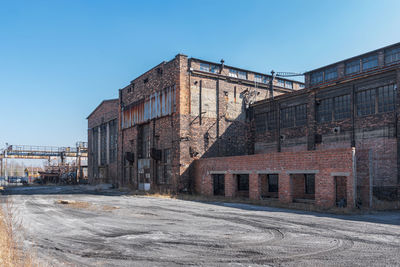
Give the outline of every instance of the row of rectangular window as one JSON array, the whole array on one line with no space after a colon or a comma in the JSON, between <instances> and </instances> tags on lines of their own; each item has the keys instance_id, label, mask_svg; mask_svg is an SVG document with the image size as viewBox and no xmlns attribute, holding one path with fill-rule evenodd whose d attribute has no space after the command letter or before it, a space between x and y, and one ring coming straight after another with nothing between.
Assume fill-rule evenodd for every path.
<instances>
[{"instance_id":1,"label":"row of rectangular window","mask_svg":"<svg viewBox=\"0 0 400 267\"><path fill-rule=\"evenodd\" d=\"M203 71L213 73L219 73L220 69L219 66L214 65L205 63L200 63L200 70ZM247 79L247 72L238 70L230 69L229 70L229 76L231 77L243 79ZM256 74L255 75L255 82L261 83L268 84L270 80L270 77L264 75ZM291 81L286 81L281 79L277 79L277 85L281 87L292 89L293 89L293 82Z\"/></svg>"},{"instance_id":2,"label":"row of rectangular window","mask_svg":"<svg viewBox=\"0 0 400 267\"><path fill-rule=\"evenodd\" d=\"M348 75L356 74L362 71L366 71L378 67L378 55L374 54L363 58L350 61L345 63L345 74ZM329 81L337 79L338 75L337 66L332 67L322 71L318 71L311 74L310 81L313 85L320 83ZM385 65L391 64L400 61L400 47L396 47L398 48L393 48L385 51Z\"/></svg>"},{"instance_id":3,"label":"row of rectangular window","mask_svg":"<svg viewBox=\"0 0 400 267\"><path fill-rule=\"evenodd\" d=\"M358 116L362 116L385 112L389 112L395 110L396 89L395 85L391 84L371 89L361 91L356 93L356 108ZM316 108L316 119L318 123L321 123L346 119L351 117L351 97L350 93L345 95L337 96L332 98L328 98L318 101ZM281 119L281 128L287 128L305 125L307 122L307 105L305 104L280 109ZM255 124L257 132L264 132L276 129L276 111L267 112L255 115Z\"/></svg>"}]
</instances>

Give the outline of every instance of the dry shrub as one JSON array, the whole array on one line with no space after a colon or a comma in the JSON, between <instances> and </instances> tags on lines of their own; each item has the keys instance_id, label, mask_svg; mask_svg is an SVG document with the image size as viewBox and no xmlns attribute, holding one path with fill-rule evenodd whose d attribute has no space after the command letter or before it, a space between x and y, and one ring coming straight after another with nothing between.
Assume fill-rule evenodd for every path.
<instances>
[{"instance_id":1,"label":"dry shrub","mask_svg":"<svg viewBox=\"0 0 400 267\"><path fill-rule=\"evenodd\" d=\"M22 245L22 240L17 236L17 232L22 232L21 222L16 216L14 207L12 201L7 199L5 205L2 210L0 207L0 266L19 267L23 267L40 266L35 260L32 252L28 252L23 250Z\"/></svg>"},{"instance_id":2,"label":"dry shrub","mask_svg":"<svg viewBox=\"0 0 400 267\"><path fill-rule=\"evenodd\" d=\"M92 204L88 202L81 201L65 200L58 200L57 199L56 204L61 204L67 206L65 207L69 207L79 209L96 210L111 211L117 209L118 209L118 207L106 205L100 205L102 206Z\"/></svg>"}]
</instances>

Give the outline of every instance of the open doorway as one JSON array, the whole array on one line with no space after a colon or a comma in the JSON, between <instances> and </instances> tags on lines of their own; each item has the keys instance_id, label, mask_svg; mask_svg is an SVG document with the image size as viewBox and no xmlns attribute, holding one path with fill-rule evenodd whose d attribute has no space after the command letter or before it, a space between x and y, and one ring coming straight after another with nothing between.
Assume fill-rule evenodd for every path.
<instances>
[{"instance_id":1,"label":"open doorway","mask_svg":"<svg viewBox=\"0 0 400 267\"><path fill-rule=\"evenodd\" d=\"M335 176L335 181L336 201L336 206L339 207L346 207L347 205L347 177L343 176Z\"/></svg>"},{"instance_id":2,"label":"open doorway","mask_svg":"<svg viewBox=\"0 0 400 267\"><path fill-rule=\"evenodd\" d=\"M214 195L225 196L225 182L224 184L225 175L223 174L214 174L212 175L213 181L213 189Z\"/></svg>"}]
</instances>

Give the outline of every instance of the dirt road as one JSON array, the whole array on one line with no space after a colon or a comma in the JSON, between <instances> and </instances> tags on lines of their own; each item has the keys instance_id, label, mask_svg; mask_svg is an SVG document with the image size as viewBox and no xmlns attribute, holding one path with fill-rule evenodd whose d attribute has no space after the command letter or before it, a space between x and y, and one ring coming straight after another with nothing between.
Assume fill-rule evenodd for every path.
<instances>
[{"instance_id":1,"label":"dirt road","mask_svg":"<svg viewBox=\"0 0 400 267\"><path fill-rule=\"evenodd\" d=\"M278 265L293 266L347 266L351 265L364 266L400 265L400 212L390 212L353 216L336 216L327 214L304 212L231 203L205 203L146 197L120 195L118 191L107 190L98 192L89 187L69 187L56 187L16 188L8 192L21 219L26 237L25 246L34 247L38 256L52 266L185 266L189 265L212 266L274 266ZM59 204L58 200L78 201L73 205Z\"/></svg>"}]
</instances>

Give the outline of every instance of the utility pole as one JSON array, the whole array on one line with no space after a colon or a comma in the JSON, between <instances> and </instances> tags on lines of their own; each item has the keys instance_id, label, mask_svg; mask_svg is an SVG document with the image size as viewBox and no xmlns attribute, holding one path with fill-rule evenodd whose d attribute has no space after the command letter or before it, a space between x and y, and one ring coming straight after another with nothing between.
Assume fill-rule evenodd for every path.
<instances>
[{"instance_id":1,"label":"utility pole","mask_svg":"<svg viewBox=\"0 0 400 267\"><path fill-rule=\"evenodd\" d=\"M270 95L272 100L274 99L273 86L273 82L275 75L275 73L273 69L271 72L271 78L269 83Z\"/></svg>"}]
</instances>

